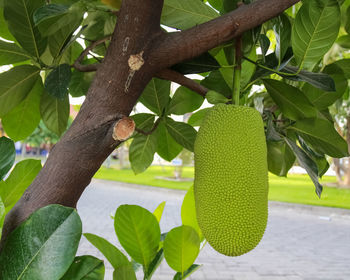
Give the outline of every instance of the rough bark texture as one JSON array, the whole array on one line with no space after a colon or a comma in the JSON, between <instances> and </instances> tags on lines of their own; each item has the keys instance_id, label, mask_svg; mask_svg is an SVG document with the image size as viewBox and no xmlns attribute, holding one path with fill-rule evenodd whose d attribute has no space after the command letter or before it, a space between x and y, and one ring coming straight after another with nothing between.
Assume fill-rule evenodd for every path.
<instances>
[{"instance_id":1,"label":"rough bark texture","mask_svg":"<svg viewBox=\"0 0 350 280\"><path fill-rule=\"evenodd\" d=\"M167 34L160 30L160 18L163 0L123 0L116 27L103 63L99 66L84 103L79 113L70 128L52 150L46 163L42 170L14 208L7 214L4 226L3 239L35 210L49 204L61 204L66 206L75 207L78 200L93 176L106 158L120 143L115 141L112 136L115 123L124 116L128 116L146 85L155 75L175 64L197 56L211 49L276 16L300 0L260 0L250 5L245 5L234 11L209 22L197 26L185 31ZM199 89L204 93L205 89Z\"/></svg>"}]
</instances>

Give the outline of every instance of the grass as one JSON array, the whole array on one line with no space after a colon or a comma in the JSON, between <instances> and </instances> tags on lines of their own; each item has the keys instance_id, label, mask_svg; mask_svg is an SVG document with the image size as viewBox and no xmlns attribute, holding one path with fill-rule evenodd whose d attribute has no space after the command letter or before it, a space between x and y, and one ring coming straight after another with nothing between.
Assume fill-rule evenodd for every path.
<instances>
[{"instance_id":1,"label":"grass","mask_svg":"<svg viewBox=\"0 0 350 280\"><path fill-rule=\"evenodd\" d=\"M307 175L301 175L291 174L286 178L269 174L269 200L312 205L324 206L350 209L350 189L344 189L332 187L326 187L327 183L335 183L337 178L329 176L324 176L320 183L324 185L324 188L321 199L317 197L313 183ZM164 180L158 177L173 177L174 167L164 166L152 166L143 173L135 175L131 169L127 169L119 170L115 168L109 168L103 167L95 174L95 178L152 186L165 188L187 190L193 183L185 180L181 182ZM193 178L193 167L184 167L182 177L189 178Z\"/></svg>"}]
</instances>

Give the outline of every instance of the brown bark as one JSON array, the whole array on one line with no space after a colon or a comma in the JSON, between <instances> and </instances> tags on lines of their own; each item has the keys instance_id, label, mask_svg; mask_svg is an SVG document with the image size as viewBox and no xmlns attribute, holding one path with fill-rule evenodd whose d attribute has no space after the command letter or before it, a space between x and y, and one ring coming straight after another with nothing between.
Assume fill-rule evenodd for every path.
<instances>
[{"instance_id":1,"label":"brown bark","mask_svg":"<svg viewBox=\"0 0 350 280\"><path fill-rule=\"evenodd\" d=\"M34 211L49 204L61 204L66 206L75 207L78 200L94 174L107 157L120 143L112 138L115 123L124 116L128 116L146 85L156 74L179 62L195 57L224 42L231 39L279 14L300 0L260 0L250 5L244 6L224 16L185 31L166 34L160 30L160 17L163 0L123 0L116 27L104 60L97 70L95 78L88 92L87 97L71 127L51 151L47 162L37 177L5 219L2 243L8 234Z\"/></svg>"}]
</instances>

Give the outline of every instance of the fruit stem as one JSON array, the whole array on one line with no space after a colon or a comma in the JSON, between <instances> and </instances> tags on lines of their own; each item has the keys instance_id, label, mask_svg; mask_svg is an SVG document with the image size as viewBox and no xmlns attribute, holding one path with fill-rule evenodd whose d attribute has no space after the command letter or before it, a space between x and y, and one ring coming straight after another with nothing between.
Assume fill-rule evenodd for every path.
<instances>
[{"instance_id":1,"label":"fruit stem","mask_svg":"<svg viewBox=\"0 0 350 280\"><path fill-rule=\"evenodd\" d=\"M234 106L235 105L239 105L240 95L240 89L241 85L240 83L241 77L241 73L242 53L242 37L240 36L236 38L235 43L235 63L234 61L235 66L233 70L233 95L232 97Z\"/></svg>"}]
</instances>

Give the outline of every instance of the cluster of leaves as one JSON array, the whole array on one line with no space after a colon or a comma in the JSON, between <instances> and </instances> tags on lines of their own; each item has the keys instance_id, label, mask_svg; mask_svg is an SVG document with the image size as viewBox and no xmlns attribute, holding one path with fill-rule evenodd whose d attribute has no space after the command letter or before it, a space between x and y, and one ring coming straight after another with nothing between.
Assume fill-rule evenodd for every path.
<instances>
[{"instance_id":1,"label":"cluster of leaves","mask_svg":"<svg viewBox=\"0 0 350 280\"><path fill-rule=\"evenodd\" d=\"M124 280L136 280L136 272L142 267L144 275L143 279L150 279L164 258L170 267L175 270L174 280L186 279L201 266L194 263L200 251L200 244L203 239L196 220L194 204L193 188L191 188L185 197L182 206L181 213L183 225L175 228L166 233L161 234L159 223L165 206L163 201L155 210L153 214L144 208L136 205L120 205L116 211L114 219L115 231L120 243L131 259L124 254L114 245L105 239L96 235L88 233L84 234L85 238L100 250L113 267L113 279ZM49 205L34 212L29 218L10 234L4 245L0 258L0 275L2 279L51 279L72 280L89 279L100 280L104 279L105 269L104 262L90 255L75 256L82 234L82 224L79 216L74 209L56 205ZM47 265L47 258L49 258L54 265Z\"/></svg>"},{"instance_id":2,"label":"cluster of leaves","mask_svg":"<svg viewBox=\"0 0 350 280\"><path fill-rule=\"evenodd\" d=\"M287 10L284 14L243 35L242 41L243 49L242 75L240 81L240 100L238 105L253 106L260 111L265 121L269 171L280 176L285 176L296 160L305 168L315 185L317 194L321 195L322 187L318 180L330 167L326 156L340 158L348 155L347 144L334 127L334 120L328 108L337 101L349 98L348 86L350 59L343 59L330 63L324 57L335 48L346 47L338 41L344 42L344 32L349 30L349 1L326 0L320 1L311 0ZM181 115L196 110L203 100L188 89L181 87L170 98L167 82L153 79L141 96L140 101L160 118L154 122L154 115L139 114L134 116L137 126L148 129L160 122L153 135L136 135L130 150L130 161L135 173L144 171L151 163L155 152L167 161L176 157L182 147L192 151L196 132L192 128L200 125L202 119L209 108L202 109L193 113L187 124L173 121L170 114ZM183 74L200 73L204 78L199 82L210 90L206 96L207 101L212 104L232 102L235 42L231 42L217 48L191 61L175 65L173 69ZM208 1L215 10L211 9L212 16L216 13L224 14L236 8L237 1ZM194 18L190 21L173 22L170 26L180 29L191 28ZM210 7L197 2L204 9L196 8L197 13L203 13ZM191 1L181 6L184 10L191 6ZM264 85L257 91L252 85Z\"/></svg>"}]
</instances>

